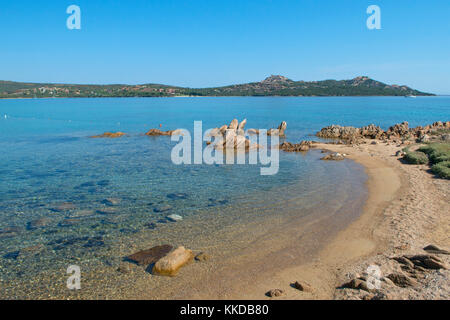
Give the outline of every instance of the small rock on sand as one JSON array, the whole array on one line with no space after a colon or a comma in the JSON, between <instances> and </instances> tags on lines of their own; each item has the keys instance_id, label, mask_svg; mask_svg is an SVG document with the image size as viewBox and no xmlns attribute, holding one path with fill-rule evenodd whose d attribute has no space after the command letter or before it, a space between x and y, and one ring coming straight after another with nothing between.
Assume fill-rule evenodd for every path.
<instances>
[{"instance_id":1,"label":"small rock on sand","mask_svg":"<svg viewBox=\"0 0 450 320\"><path fill-rule=\"evenodd\" d=\"M173 247L170 245L159 245L161 246L156 246L149 249L140 251L133 254L125 258L127 258L127 259L135 262L139 265L148 265L156 262L167 254L171 251Z\"/></svg>"},{"instance_id":2,"label":"small rock on sand","mask_svg":"<svg viewBox=\"0 0 450 320\"><path fill-rule=\"evenodd\" d=\"M295 281L297 282L293 283L293 287L301 291L308 292L312 292L312 287L307 283L303 281Z\"/></svg>"},{"instance_id":3,"label":"small rock on sand","mask_svg":"<svg viewBox=\"0 0 450 320\"><path fill-rule=\"evenodd\" d=\"M182 245L176 249L160 259L156 262L153 268L152 273L161 275L166 276L175 276L179 269L189 262L194 258L192 251L188 249L185 249Z\"/></svg>"},{"instance_id":4,"label":"small rock on sand","mask_svg":"<svg viewBox=\"0 0 450 320\"><path fill-rule=\"evenodd\" d=\"M265 293L269 297L278 297L284 295L284 291L280 289L272 289Z\"/></svg>"}]
</instances>

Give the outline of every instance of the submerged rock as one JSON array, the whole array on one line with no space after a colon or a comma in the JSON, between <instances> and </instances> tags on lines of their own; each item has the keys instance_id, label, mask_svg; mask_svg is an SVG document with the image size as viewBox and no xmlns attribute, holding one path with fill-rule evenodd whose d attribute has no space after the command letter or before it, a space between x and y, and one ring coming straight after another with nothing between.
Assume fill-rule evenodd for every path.
<instances>
[{"instance_id":1,"label":"submerged rock","mask_svg":"<svg viewBox=\"0 0 450 320\"><path fill-rule=\"evenodd\" d=\"M43 227L47 226L47 225L52 221L48 218L42 217L44 218L41 218L31 221L27 224L27 228L28 230L32 230Z\"/></svg>"},{"instance_id":2,"label":"submerged rock","mask_svg":"<svg viewBox=\"0 0 450 320\"><path fill-rule=\"evenodd\" d=\"M22 257L30 256L39 254L39 253L45 249L44 245L40 244L36 244L38 245L29 246L21 249L19 253L19 256Z\"/></svg>"},{"instance_id":3,"label":"submerged rock","mask_svg":"<svg viewBox=\"0 0 450 320\"><path fill-rule=\"evenodd\" d=\"M182 267L191 261L194 257L192 251L188 249L185 249L182 245L176 249L160 259L156 262L153 268L152 273L165 276L175 276L181 267Z\"/></svg>"},{"instance_id":4,"label":"submerged rock","mask_svg":"<svg viewBox=\"0 0 450 320\"><path fill-rule=\"evenodd\" d=\"M126 259L130 260L137 263L139 265L147 265L152 264L156 262L170 252L173 248L171 245L159 245L161 246L156 246L149 249L140 251L126 257Z\"/></svg>"},{"instance_id":5,"label":"submerged rock","mask_svg":"<svg viewBox=\"0 0 450 320\"><path fill-rule=\"evenodd\" d=\"M21 229L17 227L6 227L8 228L0 229L0 239L12 238L13 237L17 236Z\"/></svg>"},{"instance_id":6,"label":"submerged rock","mask_svg":"<svg viewBox=\"0 0 450 320\"><path fill-rule=\"evenodd\" d=\"M167 215L167 219L170 221L175 222L183 220L183 217L179 215L175 214L173 214L168 216Z\"/></svg>"},{"instance_id":7,"label":"submerged rock","mask_svg":"<svg viewBox=\"0 0 450 320\"><path fill-rule=\"evenodd\" d=\"M117 209L113 207L107 207L99 209L96 211L101 214L113 214L117 212Z\"/></svg>"},{"instance_id":8,"label":"submerged rock","mask_svg":"<svg viewBox=\"0 0 450 320\"><path fill-rule=\"evenodd\" d=\"M167 194L167 198L174 200L183 199L187 199L188 197L189 196L185 193L169 193L171 194Z\"/></svg>"},{"instance_id":9,"label":"submerged rock","mask_svg":"<svg viewBox=\"0 0 450 320\"><path fill-rule=\"evenodd\" d=\"M155 207L153 210L154 212L159 213L168 211L172 209L173 208L169 205L167 205L165 206Z\"/></svg>"},{"instance_id":10,"label":"submerged rock","mask_svg":"<svg viewBox=\"0 0 450 320\"><path fill-rule=\"evenodd\" d=\"M82 210L76 211L70 214L70 217L74 218L78 218L87 217L91 216L95 214L94 210L90 210L86 209L88 210Z\"/></svg>"},{"instance_id":11,"label":"submerged rock","mask_svg":"<svg viewBox=\"0 0 450 320\"><path fill-rule=\"evenodd\" d=\"M121 137L125 135L125 133L121 132L105 132L105 133L98 135L90 136L90 138L117 138Z\"/></svg>"},{"instance_id":12,"label":"submerged rock","mask_svg":"<svg viewBox=\"0 0 450 320\"><path fill-rule=\"evenodd\" d=\"M51 210L59 212L65 211L68 211L76 209L76 207L73 203L69 202L63 202L56 207Z\"/></svg>"},{"instance_id":13,"label":"submerged rock","mask_svg":"<svg viewBox=\"0 0 450 320\"><path fill-rule=\"evenodd\" d=\"M107 198L102 201L105 205L111 206L115 206L119 204L121 200L117 198Z\"/></svg>"}]
</instances>

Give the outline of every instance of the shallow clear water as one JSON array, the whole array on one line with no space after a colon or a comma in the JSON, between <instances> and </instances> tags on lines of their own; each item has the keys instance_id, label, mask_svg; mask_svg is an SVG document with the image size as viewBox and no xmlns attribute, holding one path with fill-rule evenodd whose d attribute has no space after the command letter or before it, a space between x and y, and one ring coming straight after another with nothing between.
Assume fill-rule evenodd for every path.
<instances>
[{"instance_id":1,"label":"shallow clear water","mask_svg":"<svg viewBox=\"0 0 450 320\"><path fill-rule=\"evenodd\" d=\"M278 174L271 176L260 176L260 165L174 165L170 160L171 148L176 144L167 137L146 137L143 133L162 124L162 130L181 128L192 129L194 120L202 120L204 129L228 124L233 118L247 118L247 128L274 128L283 120L287 121L287 140L291 142L307 139L321 128L330 124L361 126L374 123L385 129L396 122L408 121L412 127L450 119L450 97L404 98L385 97L313 98L168 98L0 100L0 255L1 279L10 283L21 281L38 270L44 272L67 267L69 261L91 261L95 256L108 265L121 258L126 251L119 249L145 234L145 247L173 237L167 215L176 214L183 216L183 221L177 222L201 233L212 233L225 225L244 223L267 216L278 215L282 217L322 214L325 209L344 208L358 213L366 195L364 184L366 177L362 168L351 161L331 162L318 161L321 151L312 151L306 154L280 153L280 168ZM207 219L219 212L226 213L226 219L209 229L197 230L196 218ZM91 139L87 137L106 131L123 131L130 135L117 139ZM9 292L0 292L4 297L15 297L15 286L10 284ZM111 207L104 203L105 198L117 198L119 202ZM185 241L195 236L186 231ZM183 241L183 235L177 234L177 241Z\"/></svg>"}]
</instances>

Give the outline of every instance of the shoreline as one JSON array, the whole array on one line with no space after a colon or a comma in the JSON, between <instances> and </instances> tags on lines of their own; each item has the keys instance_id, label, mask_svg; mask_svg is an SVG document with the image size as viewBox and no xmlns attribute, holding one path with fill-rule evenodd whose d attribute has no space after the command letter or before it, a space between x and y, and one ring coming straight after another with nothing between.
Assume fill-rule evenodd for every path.
<instances>
[{"instance_id":1,"label":"shoreline","mask_svg":"<svg viewBox=\"0 0 450 320\"><path fill-rule=\"evenodd\" d=\"M422 249L431 243L447 250L450 246L450 216L450 181L435 178L424 165L407 165L400 162L396 152L405 146L379 142L373 146L368 139L365 144L358 146L317 143L314 148L335 152L346 153L346 157L362 165L369 177L366 183L369 193L360 216L335 235L313 258L311 262L280 270L270 277L253 285L250 290L233 295L232 298L257 300L266 299L298 300L319 299L355 300L379 298L400 300L407 299L450 299L450 271L444 269L428 271L425 277L417 276L417 285L401 288L385 277L392 273L407 274L402 266L391 258L408 254L415 255L428 253ZM344 284L365 274L370 266L380 267L381 289L369 292L361 289L339 288ZM295 281L305 282L312 287L312 292L303 292L291 287ZM280 289L284 291L283 296L272 298L262 296L270 289ZM449 255L438 255L448 267L450 261Z\"/></svg>"},{"instance_id":2,"label":"shoreline","mask_svg":"<svg viewBox=\"0 0 450 320\"><path fill-rule=\"evenodd\" d=\"M234 96L230 95L222 96L209 96L187 95L180 95L178 96L113 96L87 97L79 97L75 96L71 97L0 97L0 101L3 100L31 100L54 99L92 99L115 98L180 98L228 98L226 97L235 98L247 98L245 97L258 98L274 97L285 98L358 98L365 97L369 98L384 97L388 97L409 98L408 96L400 95L353 95L349 96L343 95L335 96L331 95L323 96L313 95L309 96L303 95L271 95L261 96L255 95L239 96L241 95ZM446 97L450 95L432 94L434 95L419 95L415 98L432 97Z\"/></svg>"},{"instance_id":3,"label":"shoreline","mask_svg":"<svg viewBox=\"0 0 450 320\"><path fill-rule=\"evenodd\" d=\"M360 146L317 144L319 148L341 153L347 153L349 158L364 166L369 177L368 181L369 195L362 214L357 220L339 234L319 255L329 272L329 277L334 279L335 287L323 298L336 299L359 299L372 296L364 290L346 289L335 290L337 287L362 274L364 275L369 265L374 265L380 268L382 277L393 272L404 273L402 266L393 261L391 257L407 254L425 254L424 247L431 244L447 249L450 245L450 218L448 214L450 210L449 200L450 181L433 177L426 165L403 165L395 154L405 146L388 143L371 144L367 143ZM384 299L450 299L449 270L434 271L416 286L409 288L399 288L382 282L382 289L387 292ZM427 288L433 280L434 279L435 292L431 293ZM448 256L438 255L448 265Z\"/></svg>"}]
</instances>

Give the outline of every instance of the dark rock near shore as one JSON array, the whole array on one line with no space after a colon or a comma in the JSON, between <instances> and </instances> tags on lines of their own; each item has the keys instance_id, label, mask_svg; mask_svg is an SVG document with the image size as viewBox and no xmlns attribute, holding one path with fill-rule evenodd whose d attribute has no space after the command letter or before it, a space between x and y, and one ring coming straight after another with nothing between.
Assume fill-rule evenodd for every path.
<instances>
[{"instance_id":1,"label":"dark rock near shore","mask_svg":"<svg viewBox=\"0 0 450 320\"><path fill-rule=\"evenodd\" d=\"M159 245L161 246L156 246L149 249L140 251L126 257L126 259L135 262L139 265L147 265L155 263L160 259L169 253L173 248L173 246L169 245Z\"/></svg>"}]
</instances>

